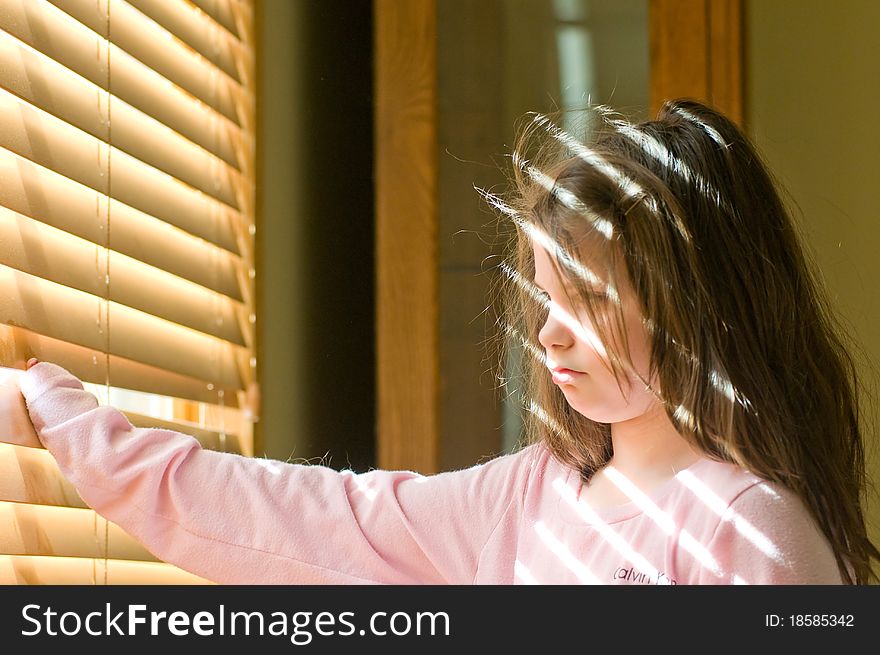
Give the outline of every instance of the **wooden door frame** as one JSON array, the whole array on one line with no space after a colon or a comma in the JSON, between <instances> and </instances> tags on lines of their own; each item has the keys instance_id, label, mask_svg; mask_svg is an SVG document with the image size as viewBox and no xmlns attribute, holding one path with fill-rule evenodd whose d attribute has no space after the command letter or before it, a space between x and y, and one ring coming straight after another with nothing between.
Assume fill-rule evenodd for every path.
<instances>
[{"instance_id":1,"label":"wooden door frame","mask_svg":"<svg viewBox=\"0 0 880 655\"><path fill-rule=\"evenodd\" d=\"M377 465L384 469L409 469L427 473L437 472L439 461L439 314L437 118L436 15L435 0L374 0L375 175L376 207L376 320Z\"/></svg>"},{"instance_id":2,"label":"wooden door frame","mask_svg":"<svg viewBox=\"0 0 880 655\"><path fill-rule=\"evenodd\" d=\"M743 22L744 0L649 0L650 82L651 112L655 115L664 101L681 97L688 97L709 102L742 126L744 115L744 41Z\"/></svg>"}]
</instances>

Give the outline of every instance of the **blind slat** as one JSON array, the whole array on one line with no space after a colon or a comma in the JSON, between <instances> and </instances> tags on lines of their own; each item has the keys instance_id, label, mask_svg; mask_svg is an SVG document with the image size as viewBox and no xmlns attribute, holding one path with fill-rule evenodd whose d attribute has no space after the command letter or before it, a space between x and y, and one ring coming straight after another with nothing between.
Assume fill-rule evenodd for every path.
<instances>
[{"instance_id":1,"label":"blind slat","mask_svg":"<svg viewBox=\"0 0 880 655\"><path fill-rule=\"evenodd\" d=\"M249 416L258 409L258 389L254 388L240 393L241 399L238 407L193 402L185 400L174 400L174 421L180 424L176 430L189 433L188 425L197 425L218 435L222 434L232 435L235 442L231 447L227 441L226 448L214 448L218 450L232 450L246 456L254 456L252 440L252 425Z\"/></svg>"},{"instance_id":2,"label":"blind slat","mask_svg":"<svg viewBox=\"0 0 880 655\"><path fill-rule=\"evenodd\" d=\"M111 110L113 118L112 141L114 147L166 174L173 176L213 198L239 211L246 205L253 183L228 164L177 133L154 120L145 117L129 106L111 99Z\"/></svg>"},{"instance_id":3,"label":"blind slat","mask_svg":"<svg viewBox=\"0 0 880 655\"><path fill-rule=\"evenodd\" d=\"M99 245L107 245L114 251L193 282L238 301L242 301L242 286L247 277L240 258L231 253L151 216L111 199L108 211L106 199L98 192L36 164L16 154L0 148L0 205L19 213ZM108 241L104 225L107 214L113 227Z\"/></svg>"},{"instance_id":4,"label":"blind slat","mask_svg":"<svg viewBox=\"0 0 880 655\"><path fill-rule=\"evenodd\" d=\"M209 104L193 96L104 39L68 14L42 0L0 0L0 29L30 47L127 103L168 126L245 173L253 173L252 158L253 138L231 119L220 113Z\"/></svg>"},{"instance_id":5,"label":"blind slat","mask_svg":"<svg viewBox=\"0 0 880 655\"><path fill-rule=\"evenodd\" d=\"M200 146L213 153L247 176L253 176L254 170L253 155L254 142L253 131L245 131L236 123L185 91L154 73L136 59L111 46L110 78L113 96L127 103L173 129ZM107 88L108 81L97 83Z\"/></svg>"},{"instance_id":6,"label":"blind slat","mask_svg":"<svg viewBox=\"0 0 880 655\"><path fill-rule=\"evenodd\" d=\"M43 335L24 328L14 327L0 323L0 338L11 350L7 357L8 361L25 360L31 356L58 364L83 381L99 384L109 383L117 387L230 407L240 406L239 389L212 383L208 384L203 380L114 355L105 355L101 350L89 348Z\"/></svg>"},{"instance_id":7,"label":"blind slat","mask_svg":"<svg viewBox=\"0 0 880 655\"><path fill-rule=\"evenodd\" d=\"M229 452L237 454L248 454L242 444L240 436L231 431L218 432L180 421L172 421L160 419L131 412L124 412L129 421L136 427L155 428L165 429L189 435L197 439L203 448L223 452Z\"/></svg>"},{"instance_id":8,"label":"blind slat","mask_svg":"<svg viewBox=\"0 0 880 655\"><path fill-rule=\"evenodd\" d=\"M60 174L143 212L165 221L234 253L238 253L240 236L235 232L242 230L243 221L239 212L114 148L84 132L32 106L8 92L0 90L0 146Z\"/></svg>"},{"instance_id":9,"label":"blind slat","mask_svg":"<svg viewBox=\"0 0 880 655\"><path fill-rule=\"evenodd\" d=\"M249 380L248 352L244 349L119 304L0 265L0 316L5 323L87 348L101 351L191 377L226 388L245 389Z\"/></svg>"},{"instance_id":10,"label":"blind slat","mask_svg":"<svg viewBox=\"0 0 880 655\"><path fill-rule=\"evenodd\" d=\"M73 485L63 477L54 459L46 450L0 443L0 500L46 505L53 505L86 508L86 504L82 501Z\"/></svg>"},{"instance_id":11,"label":"blind slat","mask_svg":"<svg viewBox=\"0 0 880 655\"><path fill-rule=\"evenodd\" d=\"M88 585L99 584L122 585L142 585L161 584L170 585L213 584L206 580L166 563L80 558L72 558L37 556L0 556L0 584L59 585Z\"/></svg>"},{"instance_id":12,"label":"blind slat","mask_svg":"<svg viewBox=\"0 0 880 655\"><path fill-rule=\"evenodd\" d=\"M27 504L0 500L0 524L11 529L0 530L0 555L26 555L123 559L147 561L157 561L155 557L134 539L113 523L108 521L90 509Z\"/></svg>"},{"instance_id":13,"label":"blind slat","mask_svg":"<svg viewBox=\"0 0 880 655\"><path fill-rule=\"evenodd\" d=\"M109 44L106 38L107 22L106 12L96 2L79 2L70 4L76 16L70 14L46 0L0 0L0 27L21 40L99 85L116 84L115 70L111 69L114 59L124 56L142 63L135 76L142 83L150 77L149 70L157 77L173 83L240 127L243 120L249 120L252 101L241 90L239 85L226 75L205 75L204 67L197 64L198 59L191 56L179 56L165 64L171 70L156 70L111 40ZM157 48L155 39L151 48L159 58L162 48ZM113 25L126 16L114 16ZM129 67L123 70L130 73L139 67ZM123 3L119 4L135 13L137 11ZM212 70L219 72L213 65Z\"/></svg>"},{"instance_id":14,"label":"blind slat","mask_svg":"<svg viewBox=\"0 0 880 655\"><path fill-rule=\"evenodd\" d=\"M249 51L228 31L202 11L189 3L178 0L127 0L130 4L196 50L240 83L252 84L249 72L253 65L252 57Z\"/></svg>"},{"instance_id":15,"label":"blind slat","mask_svg":"<svg viewBox=\"0 0 880 655\"><path fill-rule=\"evenodd\" d=\"M105 0L99 3L76 0L50 0L53 4L104 39L109 38L111 43L166 79L182 88L240 126L253 126L252 95L245 91L237 81L182 42L174 39L156 23L123 0L110 0L108 6Z\"/></svg>"},{"instance_id":16,"label":"blind slat","mask_svg":"<svg viewBox=\"0 0 880 655\"><path fill-rule=\"evenodd\" d=\"M118 303L244 347L251 341L248 310L245 305L122 255L106 251L91 243L0 207L0 264L100 297L106 297ZM112 270L112 284L105 283ZM142 283L149 278L150 284Z\"/></svg>"},{"instance_id":17,"label":"blind slat","mask_svg":"<svg viewBox=\"0 0 880 655\"><path fill-rule=\"evenodd\" d=\"M0 86L29 103L103 141L110 139L110 114L113 118L112 140L115 147L163 172L176 177L205 193L235 208L240 208L252 183L226 162L202 147L118 99L108 97L106 91L48 59L26 48L4 32L0 32L0 58L5 64L0 70Z\"/></svg>"},{"instance_id":18,"label":"blind slat","mask_svg":"<svg viewBox=\"0 0 880 655\"><path fill-rule=\"evenodd\" d=\"M107 140L109 133L109 123L107 119L107 103L99 94L107 95L104 91L84 78L78 76L62 66L26 47L6 32L0 31L0 61L4 62L0 70L0 86L55 115L60 117L102 140ZM82 110L87 102L89 110Z\"/></svg>"},{"instance_id":19,"label":"blind slat","mask_svg":"<svg viewBox=\"0 0 880 655\"><path fill-rule=\"evenodd\" d=\"M239 40L245 40L247 33L245 21L247 17L244 13L242 7L226 2L214 0L192 0L192 3L208 16L218 23Z\"/></svg>"}]
</instances>

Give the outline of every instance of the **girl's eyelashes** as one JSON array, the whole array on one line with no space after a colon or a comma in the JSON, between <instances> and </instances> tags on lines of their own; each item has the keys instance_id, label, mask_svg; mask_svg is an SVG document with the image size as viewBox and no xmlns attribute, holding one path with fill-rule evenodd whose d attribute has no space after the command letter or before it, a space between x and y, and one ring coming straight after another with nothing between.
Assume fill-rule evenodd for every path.
<instances>
[{"instance_id":1,"label":"girl's eyelashes","mask_svg":"<svg viewBox=\"0 0 880 655\"><path fill-rule=\"evenodd\" d=\"M594 302L603 302L608 298L604 291L587 289L583 293L572 291L570 296L574 304L581 306L587 304L587 297Z\"/></svg>"},{"instance_id":2,"label":"girl's eyelashes","mask_svg":"<svg viewBox=\"0 0 880 655\"><path fill-rule=\"evenodd\" d=\"M607 295L604 291L596 290L589 290L584 294L597 301L603 301L607 299Z\"/></svg>"},{"instance_id":3,"label":"girl's eyelashes","mask_svg":"<svg viewBox=\"0 0 880 655\"><path fill-rule=\"evenodd\" d=\"M600 302L607 299L607 295L604 291L596 290L586 290L583 294L575 291L571 291L568 296L574 304L579 305L585 304L584 296L588 296L595 301ZM536 289L536 297L545 308L552 302L552 298L549 293L541 289Z\"/></svg>"}]
</instances>

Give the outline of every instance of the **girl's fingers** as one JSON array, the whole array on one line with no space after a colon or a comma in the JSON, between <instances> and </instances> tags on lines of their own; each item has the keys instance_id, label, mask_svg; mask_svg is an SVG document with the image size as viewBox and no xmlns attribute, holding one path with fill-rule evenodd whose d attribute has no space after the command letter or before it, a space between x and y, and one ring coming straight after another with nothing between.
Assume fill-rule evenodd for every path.
<instances>
[{"instance_id":1,"label":"girl's fingers","mask_svg":"<svg viewBox=\"0 0 880 655\"><path fill-rule=\"evenodd\" d=\"M42 445L31 422L24 398L19 389L10 384L0 384L0 442L10 443L15 445L41 448Z\"/></svg>"},{"instance_id":2,"label":"girl's fingers","mask_svg":"<svg viewBox=\"0 0 880 655\"><path fill-rule=\"evenodd\" d=\"M38 363L38 360L35 358L30 358L27 362L26 367L27 365L27 369L29 369Z\"/></svg>"}]
</instances>

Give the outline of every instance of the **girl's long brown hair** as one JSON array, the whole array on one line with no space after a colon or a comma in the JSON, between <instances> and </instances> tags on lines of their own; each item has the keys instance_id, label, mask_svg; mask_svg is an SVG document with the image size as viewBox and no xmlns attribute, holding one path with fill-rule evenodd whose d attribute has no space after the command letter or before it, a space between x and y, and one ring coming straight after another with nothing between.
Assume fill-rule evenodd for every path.
<instances>
[{"instance_id":1,"label":"girl's long brown hair","mask_svg":"<svg viewBox=\"0 0 880 655\"><path fill-rule=\"evenodd\" d=\"M735 463L798 494L831 544L844 580L855 585L878 579L870 564L880 553L868 537L862 507L867 486L859 399L863 392L854 354L860 350L836 317L766 166L742 132L722 114L695 100L666 102L656 119L634 125L605 112L599 133L585 145L553 125L546 117L535 116L514 155L515 192L507 203L488 195L515 227L499 278L503 309L497 343L505 350L513 343L524 348L519 379L525 410L524 442L543 440L558 459L580 471L586 481L612 457L610 425L595 422L574 411L548 377L537 338L546 310L529 286L534 274L533 240L537 230L555 244L559 271L574 285L604 345L623 391L627 370L631 371L620 308L613 301L614 271L623 262L652 338L651 370L644 382L663 403L667 414L682 436L711 458ZM577 262L578 242L587 231L601 238L607 270L602 271L612 290L605 302L586 292ZM529 149L539 134L541 147Z\"/></svg>"}]
</instances>

